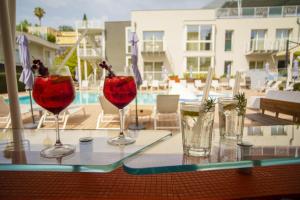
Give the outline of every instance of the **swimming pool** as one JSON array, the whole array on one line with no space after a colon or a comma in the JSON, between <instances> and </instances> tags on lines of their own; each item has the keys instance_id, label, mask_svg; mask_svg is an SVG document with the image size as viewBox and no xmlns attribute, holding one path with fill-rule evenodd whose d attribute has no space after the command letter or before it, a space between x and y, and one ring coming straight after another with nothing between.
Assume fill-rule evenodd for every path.
<instances>
[{"instance_id":1,"label":"swimming pool","mask_svg":"<svg viewBox=\"0 0 300 200\"><path fill-rule=\"evenodd\" d=\"M99 93L95 92L77 91L76 96L73 102L73 104L82 105L94 104L98 104L98 99ZM156 103L156 99L157 93L138 93L138 104L143 105L153 105ZM194 101L201 100L202 94L202 93L197 94L199 95L195 95L195 98L184 99L184 95L180 97L180 101L184 102L189 101ZM30 103L29 96L21 96L23 97L19 97L19 103L25 105L29 105ZM228 94L211 92L209 96L215 99L219 97L226 97L230 95ZM36 103L33 100L34 104Z\"/></svg>"}]
</instances>

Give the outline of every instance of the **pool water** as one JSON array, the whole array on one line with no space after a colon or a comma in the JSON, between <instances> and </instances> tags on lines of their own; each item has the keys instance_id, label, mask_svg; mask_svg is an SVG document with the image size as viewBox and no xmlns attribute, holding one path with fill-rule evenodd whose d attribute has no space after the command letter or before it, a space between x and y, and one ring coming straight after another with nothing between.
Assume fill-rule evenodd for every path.
<instances>
[{"instance_id":1,"label":"pool water","mask_svg":"<svg viewBox=\"0 0 300 200\"><path fill-rule=\"evenodd\" d=\"M94 104L98 104L99 103L98 99L99 95L99 93L93 92L86 92L76 91L76 96L73 102L73 104L82 105ZM157 94L155 93L138 93L138 104L143 105L155 105L156 101L156 98ZM29 96L21 96L23 97L19 97L20 104L26 105L30 105L30 101ZM228 94L216 93L210 93L210 97L215 99L219 97L224 97L228 96ZM184 97L180 97L180 101L192 101L201 100L202 94L196 95L196 99L184 99ZM33 102L35 104L34 99ZM5 101L8 102L8 100Z\"/></svg>"}]
</instances>

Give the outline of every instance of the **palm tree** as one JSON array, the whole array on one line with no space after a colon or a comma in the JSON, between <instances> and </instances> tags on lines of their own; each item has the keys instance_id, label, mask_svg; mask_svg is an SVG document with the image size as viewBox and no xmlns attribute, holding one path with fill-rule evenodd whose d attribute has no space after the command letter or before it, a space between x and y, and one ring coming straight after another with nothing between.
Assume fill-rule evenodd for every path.
<instances>
[{"instance_id":1,"label":"palm tree","mask_svg":"<svg viewBox=\"0 0 300 200\"><path fill-rule=\"evenodd\" d=\"M41 20L46 13L43 8L39 7L36 7L34 10L34 14L39 20L39 26L41 26Z\"/></svg>"}]
</instances>

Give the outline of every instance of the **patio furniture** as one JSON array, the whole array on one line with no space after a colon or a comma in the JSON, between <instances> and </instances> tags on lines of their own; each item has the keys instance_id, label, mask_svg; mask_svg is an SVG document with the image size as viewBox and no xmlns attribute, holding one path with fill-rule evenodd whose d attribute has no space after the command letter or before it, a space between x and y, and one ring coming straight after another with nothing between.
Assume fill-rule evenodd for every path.
<instances>
[{"instance_id":1,"label":"patio furniture","mask_svg":"<svg viewBox=\"0 0 300 200\"><path fill-rule=\"evenodd\" d=\"M179 81L180 85L182 85L182 87L187 87L187 81L184 79L180 79L180 83Z\"/></svg>"},{"instance_id":2,"label":"patio furniture","mask_svg":"<svg viewBox=\"0 0 300 200\"><path fill-rule=\"evenodd\" d=\"M204 82L203 84L201 80L195 80L194 83L195 88L198 89L202 89L204 86Z\"/></svg>"},{"instance_id":3,"label":"patio furniture","mask_svg":"<svg viewBox=\"0 0 300 200\"><path fill-rule=\"evenodd\" d=\"M168 85L169 84L165 81L159 81L159 88L164 90L167 89Z\"/></svg>"},{"instance_id":4,"label":"patio furniture","mask_svg":"<svg viewBox=\"0 0 300 200\"><path fill-rule=\"evenodd\" d=\"M275 112L276 119L277 118L278 118L280 113L293 116L293 122L300 122L300 92L296 91L269 91L266 96L265 98L261 98L260 101L260 110L261 108L263 114L267 111Z\"/></svg>"},{"instance_id":5,"label":"patio furniture","mask_svg":"<svg viewBox=\"0 0 300 200\"><path fill-rule=\"evenodd\" d=\"M214 90L218 90L220 88L219 81L217 80L212 80L211 85L214 89Z\"/></svg>"},{"instance_id":6,"label":"patio furniture","mask_svg":"<svg viewBox=\"0 0 300 200\"><path fill-rule=\"evenodd\" d=\"M160 129L180 129L180 115L178 107L179 99L179 95L157 95L156 103L156 107L154 109L153 114L154 124L154 128L155 130ZM165 125L160 125L158 124L162 123ZM175 121L175 126L174 124Z\"/></svg>"},{"instance_id":7,"label":"patio furniture","mask_svg":"<svg viewBox=\"0 0 300 200\"><path fill-rule=\"evenodd\" d=\"M119 125L115 128L104 128L100 126L102 124L100 123L105 123L120 122L119 109L111 103L103 96L99 96L99 101L101 106L101 110L99 115L98 116L97 120L96 129L112 129L119 130Z\"/></svg>"},{"instance_id":8,"label":"patio furniture","mask_svg":"<svg viewBox=\"0 0 300 200\"><path fill-rule=\"evenodd\" d=\"M89 88L89 81L87 80L82 80L81 85L81 89L86 90L90 89Z\"/></svg>"},{"instance_id":9,"label":"patio furniture","mask_svg":"<svg viewBox=\"0 0 300 200\"><path fill-rule=\"evenodd\" d=\"M152 92L155 88L155 90L159 90L159 81L157 80L152 80L151 85L150 84L151 88Z\"/></svg>"},{"instance_id":10,"label":"patio furniture","mask_svg":"<svg viewBox=\"0 0 300 200\"><path fill-rule=\"evenodd\" d=\"M0 124L4 124L5 129L3 130L8 129L11 124L11 118L9 106L5 101L3 97L4 96L0 96ZM21 114L25 114L30 112L29 107L21 105L20 104L20 108Z\"/></svg>"},{"instance_id":11,"label":"patio furniture","mask_svg":"<svg viewBox=\"0 0 300 200\"><path fill-rule=\"evenodd\" d=\"M168 88L172 88L176 83L175 80L169 80L168 83Z\"/></svg>"},{"instance_id":12,"label":"patio furniture","mask_svg":"<svg viewBox=\"0 0 300 200\"><path fill-rule=\"evenodd\" d=\"M63 125L61 129L65 129L68 121L70 117L77 114L78 112L82 112L84 116L86 116L86 112L84 107L75 105L70 105L72 106L69 106L65 109L59 114L59 123L62 123ZM44 110L44 113L40 119L38 124L37 129L39 129L44 125L48 123L55 123L55 116L47 111L48 110Z\"/></svg>"},{"instance_id":13,"label":"patio furniture","mask_svg":"<svg viewBox=\"0 0 300 200\"><path fill-rule=\"evenodd\" d=\"M236 79L230 79L229 82L229 89L233 89L234 88L235 80Z\"/></svg>"},{"instance_id":14,"label":"patio furniture","mask_svg":"<svg viewBox=\"0 0 300 200\"><path fill-rule=\"evenodd\" d=\"M6 104L3 97L1 95L0 98L0 123L5 125L5 128L8 128L10 125L11 121L10 114L10 110L8 104Z\"/></svg>"},{"instance_id":15,"label":"patio furniture","mask_svg":"<svg viewBox=\"0 0 300 200\"><path fill-rule=\"evenodd\" d=\"M147 80L143 80L142 84L140 85L140 89L143 90L148 90L148 81Z\"/></svg>"}]
</instances>

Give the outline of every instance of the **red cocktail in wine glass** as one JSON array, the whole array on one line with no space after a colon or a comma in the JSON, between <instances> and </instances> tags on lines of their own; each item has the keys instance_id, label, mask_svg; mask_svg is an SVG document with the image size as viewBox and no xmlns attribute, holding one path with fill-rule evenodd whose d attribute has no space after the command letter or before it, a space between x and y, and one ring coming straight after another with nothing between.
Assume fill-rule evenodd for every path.
<instances>
[{"instance_id":1,"label":"red cocktail in wine glass","mask_svg":"<svg viewBox=\"0 0 300 200\"><path fill-rule=\"evenodd\" d=\"M56 123L56 141L55 145L45 149L41 150L41 156L48 158L57 158L65 156L71 154L75 151L75 146L72 145L62 144L60 140L59 128L59 124L58 120L60 112L66 108L67 106L71 104L75 97L75 93L72 79L69 73L68 69L64 68L57 70L55 74L44 76L37 76L35 79L33 89L33 97L36 103L53 114L55 115Z\"/></svg>"},{"instance_id":2,"label":"red cocktail in wine glass","mask_svg":"<svg viewBox=\"0 0 300 200\"><path fill-rule=\"evenodd\" d=\"M128 105L136 96L137 92L136 84L134 79L133 76L115 76L110 70L110 73L105 79L103 91L104 95L108 101L109 101L114 105L119 108L120 114L120 133L118 137L112 138L108 140L108 143L114 145L126 145L131 144L135 142L135 139L132 138L124 135L124 107Z\"/></svg>"}]
</instances>

